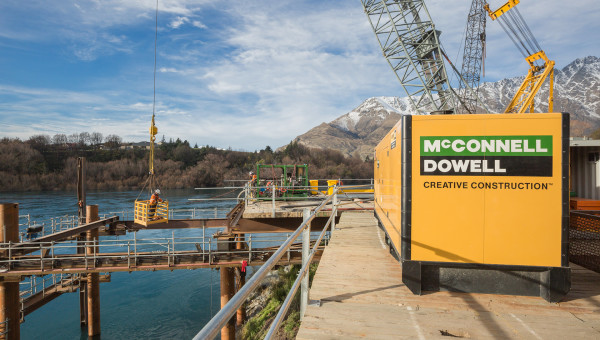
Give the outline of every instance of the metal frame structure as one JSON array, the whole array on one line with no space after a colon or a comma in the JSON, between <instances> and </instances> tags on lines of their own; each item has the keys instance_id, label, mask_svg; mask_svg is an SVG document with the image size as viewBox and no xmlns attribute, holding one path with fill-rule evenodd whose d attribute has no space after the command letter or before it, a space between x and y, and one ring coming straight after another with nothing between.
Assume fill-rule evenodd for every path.
<instances>
[{"instance_id":1,"label":"metal frame structure","mask_svg":"<svg viewBox=\"0 0 600 340\"><path fill-rule=\"evenodd\" d=\"M308 165L306 164L283 165L267 164L257 164L256 173L257 178L255 184L256 198L269 199L276 193L278 197L307 197L309 193ZM282 177L278 178L261 178L261 169L271 169L273 177L275 169L282 169ZM261 180L266 181L271 180L272 189L269 184L262 188L267 190L261 191L260 186ZM267 192L270 190L274 190L271 192Z\"/></svg>"},{"instance_id":2,"label":"metal frame structure","mask_svg":"<svg viewBox=\"0 0 600 340\"><path fill-rule=\"evenodd\" d=\"M248 235L248 249L235 250L235 245L244 238L238 235L228 238L217 239L213 236L185 237L175 237L174 232L172 237L162 238L136 238L130 239L82 241L76 242L40 242L23 246L11 243L0 243L0 251L10 256L0 259L1 276L47 275L68 273L113 272L149 270L167 270L218 267L232 264L240 265L243 260L252 265L260 265L278 249L271 244L283 242L288 238L284 235ZM301 248L292 244L286 251L287 257L282 261L298 263ZM77 253L77 249L90 248L94 249L93 253ZM320 245L317 250L322 250L324 246Z\"/></svg>"},{"instance_id":3,"label":"metal frame structure","mask_svg":"<svg viewBox=\"0 0 600 340\"><path fill-rule=\"evenodd\" d=\"M384 55L418 113L428 113L436 111L455 111L455 98L450 87L441 49L438 37L440 32L436 31L435 27L423 0L360 0Z\"/></svg>"},{"instance_id":4,"label":"metal frame structure","mask_svg":"<svg viewBox=\"0 0 600 340\"><path fill-rule=\"evenodd\" d=\"M477 109L478 93L478 89L480 82L480 76L485 55L485 43L486 35L485 31L486 23L486 11L484 7L486 1L482 0L473 0L468 16L462 65L460 87L458 91L460 97L463 105L458 108L459 113L476 113Z\"/></svg>"},{"instance_id":5,"label":"metal frame structure","mask_svg":"<svg viewBox=\"0 0 600 340\"><path fill-rule=\"evenodd\" d=\"M266 338L270 338L269 334L273 335L282 319L294 295L298 288L299 282L302 282L301 312L308 303L308 268L314 255L316 247L309 253L309 247L310 223L325 206L332 200L332 213L323 231L315 243L318 247L329 226L333 230L335 230L335 217L337 214L337 196L339 188L335 188L333 194L326 197L319 206L315 208L312 212L305 211L303 222L252 277L202 329L193 339L195 340L206 339L214 339L222 328L236 312L249 296L260 284L277 262L290 247L297 238L302 234L303 243L302 250L302 259L303 267L301 268L296 281L290 291L280 310L278 315L272 324L269 333Z\"/></svg>"},{"instance_id":6,"label":"metal frame structure","mask_svg":"<svg viewBox=\"0 0 600 340\"><path fill-rule=\"evenodd\" d=\"M554 67L555 61L549 59L541 48L527 24L516 7L520 2L520 0L510 0L495 11L491 10L488 3L484 7L493 21L497 19L501 26L527 61L530 67L528 73L520 87L507 107L504 113L517 113L534 112L534 98L547 78L549 78L549 89L548 112L553 112Z\"/></svg>"}]
</instances>

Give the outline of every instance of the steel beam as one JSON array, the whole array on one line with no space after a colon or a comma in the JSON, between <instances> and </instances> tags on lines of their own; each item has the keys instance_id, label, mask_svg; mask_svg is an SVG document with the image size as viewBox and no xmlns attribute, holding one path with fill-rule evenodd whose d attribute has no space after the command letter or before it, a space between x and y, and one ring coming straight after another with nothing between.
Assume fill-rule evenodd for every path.
<instances>
[{"instance_id":1,"label":"steel beam","mask_svg":"<svg viewBox=\"0 0 600 340\"><path fill-rule=\"evenodd\" d=\"M233 233L291 233L302 223L303 219L302 217L290 217L286 218L263 218L241 219ZM311 223L311 231L322 231L329 217L315 217ZM339 221L339 216L335 218Z\"/></svg>"},{"instance_id":2,"label":"steel beam","mask_svg":"<svg viewBox=\"0 0 600 340\"><path fill-rule=\"evenodd\" d=\"M115 216L88 223L69 229L38 238L34 240L26 242L18 243L13 246L14 255L18 255L27 254L36 251L35 247L36 247L41 243L61 241L74 237L93 229L96 229L102 226L118 221L118 216ZM35 248L33 249L18 249L20 248Z\"/></svg>"},{"instance_id":3,"label":"steel beam","mask_svg":"<svg viewBox=\"0 0 600 340\"><path fill-rule=\"evenodd\" d=\"M114 228L107 232L109 234L113 233L118 234L126 231L130 232L142 230L172 229L215 228L227 228L229 225L229 220L225 218L223 219L187 219L171 220L167 223L159 223L150 225L146 227L135 223L129 220L113 223ZM302 223L302 217L283 217L279 218L240 218L236 226L233 228L232 233L236 234L255 233L289 233L294 231L296 226ZM329 217L315 217L312 222L312 231L321 231L326 223ZM335 221L339 220L339 216L337 216Z\"/></svg>"},{"instance_id":4,"label":"steel beam","mask_svg":"<svg viewBox=\"0 0 600 340\"><path fill-rule=\"evenodd\" d=\"M128 231L148 230L167 229L181 229L204 228L226 228L228 225L228 218L222 219L169 219L169 222L159 223L143 226L134 222L129 220L116 222L111 225L117 231L122 229Z\"/></svg>"},{"instance_id":5,"label":"steel beam","mask_svg":"<svg viewBox=\"0 0 600 340\"><path fill-rule=\"evenodd\" d=\"M86 276L81 277L73 276L64 279L50 286L46 287L41 291L22 299L21 299L23 323L25 317L46 304L52 301L56 298L65 293L71 293L76 292L79 287L80 282L85 284L87 280ZM99 283L111 282L111 278L110 274L104 274L99 277Z\"/></svg>"},{"instance_id":6,"label":"steel beam","mask_svg":"<svg viewBox=\"0 0 600 340\"><path fill-rule=\"evenodd\" d=\"M16 260L12 264L12 269L0 272L0 280L7 277L18 277L30 275L42 275L68 273L124 272L187 269L233 267L240 267L243 261L247 261L248 266L259 266L265 263L277 249L277 247L252 249L252 261L248 261L248 252L239 252L224 254L212 254L210 261L207 255L193 251L181 251L159 254L151 252L138 252L136 256L137 264L133 261L135 254L119 253L98 253L94 267L86 266L86 261L77 254L63 255L56 255L54 259L44 258L44 268L40 264L40 256L28 256L32 260L25 263ZM278 265L301 264L301 253L299 245L291 249L289 260L284 258L277 262Z\"/></svg>"}]
</instances>

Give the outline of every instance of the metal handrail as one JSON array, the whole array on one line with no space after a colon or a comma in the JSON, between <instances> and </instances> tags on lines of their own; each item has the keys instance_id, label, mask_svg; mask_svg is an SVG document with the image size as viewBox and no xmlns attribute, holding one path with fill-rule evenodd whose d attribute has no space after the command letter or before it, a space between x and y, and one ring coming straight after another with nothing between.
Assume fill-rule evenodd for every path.
<instances>
[{"instance_id":1,"label":"metal handrail","mask_svg":"<svg viewBox=\"0 0 600 340\"><path fill-rule=\"evenodd\" d=\"M228 302L200 331L193 339L195 340L214 339L220 330L229 320L245 301L248 297L260 284L272 268L286 252L298 237L309 225L316 215L328 202L337 198L337 193L340 188L335 188L332 195L328 196L301 224L267 261Z\"/></svg>"},{"instance_id":2,"label":"metal handrail","mask_svg":"<svg viewBox=\"0 0 600 340\"><path fill-rule=\"evenodd\" d=\"M326 233L328 229L331 224L332 219L336 217L333 213L328 220L320 235L315 244L307 260L303 262L303 266L298 274L298 275L286 298L282 304L278 313L271 325L264 339L271 339L275 334L279 328L281 323L289 308L298 289L299 288L303 278L306 276L309 271L310 266L320 243Z\"/></svg>"},{"instance_id":3,"label":"metal handrail","mask_svg":"<svg viewBox=\"0 0 600 340\"><path fill-rule=\"evenodd\" d=\"M220 240L217 242L209 242L213 237L177 237L113 240L87 241L89 240L78 241L72 244L59 244L52 242L41 242L36 244L21 246L12 242L6 243L0 243L0 251L8 252L25 251L32 251L28 257L0 260L0 265L5 264L14 264L22 262L27 262L31 263L33 261L48 262L59 259L66 255L76 255L74 256L69 256L69 259L84 259L90 256L85 253L78 255L73 252L79 249L93 246L97 248L96 258L103 258L122 257L122 254L115 254L115 252L124 251L129 248L134 248L136 253L143 252L152 252L144 256L160 256L164 253L169 252L171 256L180 256L186 254L180 254L174 253L176 246L181 251L197 250L192 254L208 254L209 250L214 254L245 254L249 252L256 251L265 252L266 248L260 248L261 243L267 248L269 244L282 242L284 239L275 235L254 235L252 239L255 249L249 249L220 251L212 248L216 248L218 244L235 244L241 240L237 237L232 240ZM43 250L51 250L52 252L45 257L34 258L30 257L38 255ZM194 247L199 244L206 245L211 244L211 249L207 249L203 247L202 252ZM112 252L102 252L103 249L109 248Z\"/></svg>"},{"instance_id":4,"label":"metal handrail","mask_svg":"<svg viewBox=\"0 0 600 340\"><path fill-rule=\"evenodd\" d=\"M23 242L26 240L34 240L40 237L77 227L79 224L79 219L77 215L66 215L39 220L35 220L28 214L26 215L19 215L19 219L26 219L26 221L19 223L20 237L20 241ZM230 209L217 207L211 208L195 208L169 209L169 218L173 219L178 218L216 218L220 215L224 215ZM123 217L122 220L128 220L128 217L133 217L133 210L124 210L120 211L102 213L99 217L104 218L117 215ZM32 234L28 234L25 229L32 226L42 226L42 231Z\"/></svg>"}]
</instances>

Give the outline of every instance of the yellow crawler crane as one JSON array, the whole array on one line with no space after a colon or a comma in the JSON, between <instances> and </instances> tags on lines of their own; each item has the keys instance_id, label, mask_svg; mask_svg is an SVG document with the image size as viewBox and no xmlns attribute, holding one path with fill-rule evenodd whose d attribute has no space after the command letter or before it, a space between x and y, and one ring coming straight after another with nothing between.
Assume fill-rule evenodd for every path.
<instances>
[{"instance_id":1,"label":"yellow crawler crane","mask_svg":"<svg viewBox=\"0 0 600 340\"><path fill-rule=\"evenodd\" d=\"M152 197L157 191L160 192L156 187L157 187L154 170L154 144L157 132L157 128L155 125L155 116L153 113L150 129L150 141L149 164L149 177L142 191L143 192L147 184L148 186L150 198L146 200L140 200L136 199L134 211L134 222L146 226L151 224L168 222L168 216L169 204L167 200L157 200Z\"/></svg>"},{"instance_id":2,"label":"yellow crawler crane","mask_svg":"<svg viewBox=\"0 0 600 340\"><path fill-rule=\"evenodd\" d=\"M549 59L540 47L528 26L515 6L520 3L520 0L509 0L508 2L493 12L487 4L484 6L492 20L500 19L498 21L502 27L523 55L530 66L528 74L506 109L504 113L517 113L534 112L534 99L545 80L549 77L549 93L548 108L547 112L553 112L553 102L554 68L555 62Z\"/></svg>"}]
</instances>

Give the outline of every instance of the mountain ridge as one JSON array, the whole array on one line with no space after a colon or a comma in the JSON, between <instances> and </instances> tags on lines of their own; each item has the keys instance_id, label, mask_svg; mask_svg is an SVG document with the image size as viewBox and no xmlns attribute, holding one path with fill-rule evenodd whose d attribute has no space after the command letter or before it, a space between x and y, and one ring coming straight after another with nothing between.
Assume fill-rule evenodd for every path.
<instances>
[{"instance_id":1,"label":"mountain ridge","mask_svg":"<svg viewBox=\"0 0 600 340\"><path fill-rule=\"evenodd\" d=\"M367 99L356 108L328 123L324 122L295 138L294 141L309 147L337 149L348 156L354 156L363 158L372 157L373 149L385 134L395 125L402 115L412 115L417 114L408 97L373 97ZM561 69L555 69L554 104L554 112L567 112L571 114L571 136L587 136L600 127L600 57L588 56L573 61ZM481 97L491 112L503 112L525 77L521 76L503 79L496 82L483 82L479 88ZM547 112L549 87L547 81L542 87L535 99L536 112ZM478 113L485 112L481 109Z\"/></svg>"}]
</instances>

